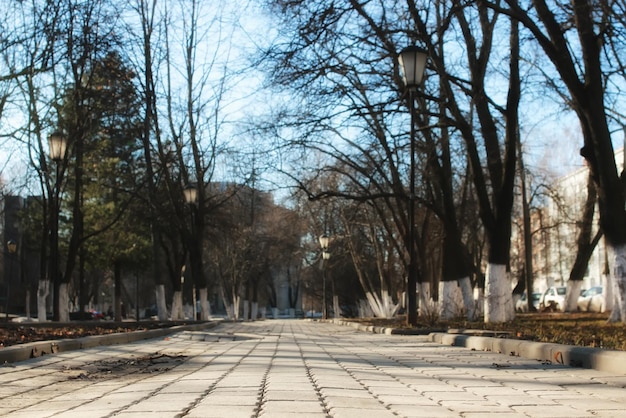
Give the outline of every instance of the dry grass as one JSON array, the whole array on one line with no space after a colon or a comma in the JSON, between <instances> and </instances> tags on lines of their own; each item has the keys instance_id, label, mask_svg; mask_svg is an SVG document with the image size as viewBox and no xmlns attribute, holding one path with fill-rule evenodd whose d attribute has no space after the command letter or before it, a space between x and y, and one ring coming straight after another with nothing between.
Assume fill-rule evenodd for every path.
<instances>
[{"instance_id":1,"label":"dry grass","mask_svg":"<svg viewBox=\"0 0 626 418\"><path fill-rule=\"evenodd\" d=\"M80 338L80 337L149 330L147 329L167 328L172 326L185 324L185 321L169 321L163 322L155 321L129 322L85 321L83 322L76 322L71 324L47 323L42 324L36 323L25 324L7 323L0 324L0 348L20 344L38 341L47 341L51 340Z\"/></svg>"},{"instance_id":2,"label":"dry grass","mask_svg":"<svg viewBox=\"0 0 626 418\"><path fill-rule=\"evenodd\" d=\"M507 331L511 337L533 341L610 349L626 351L626 325L622 323L607 323L608 314L586 313L529 313L527 314L517 314L515 321L499 324L486 324L482 322L471 322L462 320L438 321L431 323L422 322L418 324L418 328L441 330L456 328L501 331ZM367 324L390 327L407 328L404 316L391 319L370 318L366 319L350 319L358 322Z\"/></svg>"}]
</instances>

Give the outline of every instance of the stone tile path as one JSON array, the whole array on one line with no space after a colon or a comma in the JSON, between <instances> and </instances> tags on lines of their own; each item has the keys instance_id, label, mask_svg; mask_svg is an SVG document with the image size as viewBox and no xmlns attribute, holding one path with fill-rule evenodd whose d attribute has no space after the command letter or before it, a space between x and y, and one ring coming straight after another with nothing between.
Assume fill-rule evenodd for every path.
<instances>
[{"instance_id":1,"label":"stone tile path","mask_svg":"<svg viewBox=\"0 0 626 418\"><path fill-rule=\"evenodd\" d=\"M183 331L168 337L122 345L107 346L57 354L0 366L0 416L13 417L271 417L356 417L622 417L626 415L626 376L551 364L498 354L429 343L427 337L371 334L340 325L294 320L270 320L258 322L225 323L205 331Z\"/></svg>"}]
</instances>

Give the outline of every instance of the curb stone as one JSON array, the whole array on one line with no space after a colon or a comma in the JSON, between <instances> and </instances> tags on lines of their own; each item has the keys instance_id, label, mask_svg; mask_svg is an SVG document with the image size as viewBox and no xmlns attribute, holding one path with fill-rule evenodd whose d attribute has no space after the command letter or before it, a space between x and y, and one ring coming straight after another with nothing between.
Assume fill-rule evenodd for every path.
<instances>
[{"instance_id":1,"label":"curb stone","mask_svg":"<svg viewBox=\"0 0 626 418\"><path fill-rule=\"evenodd\" d=\"M478 351L488 351L531 359L552 364L560 364L566 366L586 368L611 373L626 375L626 352L614 350L549 343L533 342L522 340L441 333L432 333L428 335L430 341L445 345L463 347Z\"/></svg>"},{"instance_id":2,"label":"curb stone","mask_svg":"<svg viewBox=\"0 0 626 418\"><path fill-rule=\"evenodd\" d=\"M338 319L329 319L325 320L317 319L306 319L310 321L326 322L344 326L349 326L363 332L390 335L428 335L433 332L446 332L442 329L404 329L378 326L366 325L355 322Z\"/></svg>"},{"instance_id":3,"label":"curb stone","mask_svg":"<svg viewBox=\"0 0 626 418\"><path fill-rule=\"evenodd\" d=\"M521 357L551 364L591 369L621 375L626 375L626 352L615 350L550 343L535 342L492 336L484 332L478 334L472 330L452 330L448 332L444 330L419 330L384 327L370 326L339 319L330 319L324 321L340 325L349 326L361 331L390 335L428 335L429 341L440 344L467 348L472 350L493 352L511 356Z\"/></svg>"},{"instance_id":4,"label":"curb stone","mask_svg":"<svg viewBox=\"0 0 626 418\"><path fill-rule=\"evenodd\" d=\"M83 337L71 339L66 339L43 341L14 345L0 349L0 365L8 363L19 362L44 355L109 345L125 344L137 341L162 337L181 331L191 331L202 330L215 327L218 323L216 322L207 322L199 324L180 325L164 328L152 329Z\"/></svg>"}]
</instances>

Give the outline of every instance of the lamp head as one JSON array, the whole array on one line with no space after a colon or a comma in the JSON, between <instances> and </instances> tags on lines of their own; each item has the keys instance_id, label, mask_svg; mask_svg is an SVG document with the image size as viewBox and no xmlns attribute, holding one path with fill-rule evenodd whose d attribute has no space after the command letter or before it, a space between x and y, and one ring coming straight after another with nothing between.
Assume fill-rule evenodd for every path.
<instances>
[{"instance_id":1,"label":"lamp head","mask_svg":"<svg viewBox=\"0 0 626 418\"><path fill-rule=\"evenodd\" d=\"M64 135L60 132L57 131L53 133L48 137L49 150L50 158L55 161L60 161L64 159L66 152L67 144L67 140Z\"/></svg>"},{"instance_id":2,"label":"lamp head","mask_svg":"<svg viewBox=\"0 0 626 418\"><path fill-rule=\"evenodd\" d=\"M324 250L328 249L330 237L327 235L325 234L319 237L319 242L322 249L323 250Z\"/></svg>"},{"instance_id":3,"label":"lamp head","mask_svg":"<svg viewBox=\"0 0 626 418\"><path fill-rule=\"evenodd\" d=\"M417 46L410 46L403 49L400 53L398 59L401 70L404 83L407 88L415 88L421 84L426 66L428 55L426 50Z\"/></svg>"},{"instance_id":4,"label":"lamp head","mask_svg":"<svg viewBox=\"0 0 626 418\"><path fill-rule=\"evenodd\" d=\"M186 203L190 204L194 204L197 203L197 197L198 191L196 186L192 184L188 184L183 190L183 195Z\"/></svg>"}]
</instances>

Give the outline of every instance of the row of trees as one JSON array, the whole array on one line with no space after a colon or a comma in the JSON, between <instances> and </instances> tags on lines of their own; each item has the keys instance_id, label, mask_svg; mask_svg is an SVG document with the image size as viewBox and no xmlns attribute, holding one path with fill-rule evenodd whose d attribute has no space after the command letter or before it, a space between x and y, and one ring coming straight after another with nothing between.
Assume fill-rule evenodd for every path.
<instances>
[{"instance_id":1,"label":"row of trees","mask_svg":"<svg viewBox=\"0 0 626 418\"><path fill-rule=\"evenodd\" d=\"M299 223L292 220L278 237L272 221L274 204L265 193L255 193L255 174L264 167L255 167L253 151L249 153L244 142L233 144L233 117L228 109L237 98L232 91L245 64L231 51L238 22L231 22L238 9L196 1L165 2L100 0L94 1L63 0L59 1L2 2L0 53L5 64L0 77L2 88L2 143L28 157L28 167L22 175L23 184L12 183L13 191L42 198L30 199L29 212L22 222L42 258L38 291L40 321L46 319L46 298L54 285L54 320L67 321L70 298L82 310L97 294L103 276L114 276L117 303L116 316L120 319L121 280L124 270L144 274L147 266L155 287L159 319L178 319L182 314L182 275L190 277L197 292L202 319L209 318L208 286L219 283L225 303L236 316L241 295L258 302L262 290L275 305L275 276L282 273L273 260L284 264L298 242ZM67 140L67 150L56 162L50 156L46 138L57 131ZM183 200L184 189L193 186L197 192L194 203ZM60 255L53 253L56 222L59 226ZM58 266L59 279L50 284L51 270ZM166 288L173 291L172 303L166 302Z\"/></svg>"},{"instance_id":2,"label":"row of trees","mask_svg":"<svg viewBox=\"0 0 626 418\"><path fill-rule=\"evenodd\" d=\"M220 282L225 300L236 308L239 298L254 300L258 282L243 277L266 277L276 271L274 260L295 277L317 252L316 237L325 233L333 237L333 252L351 263L336 266L348 277L356 277L372 312L384 317L399 311L412 247L416 250L421 311L426 313L433 298L440 301L445 316L477 313L472 290L485 289L485 322L506 321L514 316L509 275L511 224L522 144L530 125L538 122L537 105L571 111L578 116L584 141L582 154L589 164L599 203L601 225L610 246L618 306L615 319L626 315L624 194L614 158L610 134L623 78L622 55L623 1L574 1L559 6L540 1L403 1L266 0L267 13L276 19L263 39L255 39L255 62L239 61L234 44L247 36L226 5L209 5L197 0L166 1L70 0L57 1L5 1L0 52L7 65L0 77L4 143L27 149L39 182L25 175L33 195L42 195L40 218L49 222L56 185L61 184L63 235L67 253L56 295L62 295L71 278L89 270L88 263L113 266L116 273L132 259L149 266L156 285L159 317L166 318L165 284L174 288L173 312L180 312L181 271L188 266L201 302L201 318L208 318L207 292L211 284ZM268 167L283 173L297 188L292 208L308 226L308 233L293 219L281 233L263 223L289 220L287 213L263 218L253 204L245 216L231 206L235 200L255 202L255 191ZM398 64L398 52L407 44L417 44L428 50L429 63L414 119L409 116ZM268 100L240 111L238 85L246 85L250 69L267 75ZM408 242L410 152L417 148L416 221L419 230L414 242ZM46 152L45 136L58 129L69 139L67 154L57 168ZM197 204L185 205L182 190L192 183L197 189ZM254 138L254 150L234 139L238 134ZM410 120L416 120L417 143L409 144ZM240 221L236 229L222 228L234 212ZM593 243L589 233L582 231L579 248ZM44 297L49 286L44 273L39 291ZM232 186L215 187L217 174ZM532 267L525 265L530 288ZM292 246L304 236L305 246ZM42 254L47 254L46 240L42 239ZM43 221L42 235L51 228ZM244 293L242 280L251 285ZM244 10L238 3L231 11Z\"/></svg>"},{"instance_id":3,"label":"row of trees","mask_svg":"<svg viewBox=\"0 0 626 418\"><path fill-rule=\"evenodd\" d=\"M461 2L427 1L275 1L267 2L281 19L281 35L264 56L272 86L281 86L281 94L300 92L299 99L277 107L268 128L277 133L288 145L312 156L309 164L299 169L296 180L311 199L338 198L353 201L352 207L365 208L382 232L370 236L387 241L380 252L372 241L365 240L381 267L380 274L386 281L394 277L393 266L407 266L411 246L415 246L420 259L419 277L423 306L430 295L428 278L441 275L440 303L452 307L458 288L464 293L465 311L471 314L472 285L480 284L482 267L486 264L484 317L486 322L507 321L514 315L509 274L511 221L521 145L538 139L523 136L542 120L541 110L554 108L577 115L584 143L581 153L587 162L598 197L601 227L611 251L612 272L617 294L614 318L624 317L626 304L624 192L615 162L610 128L623 82L624 2L575 0L566 3L498 1ZM408 228L409 118L397 61L399 51L412 43L426 48L430 58L417 116L419 166L420 234L414 243L402 242ZM593 241L588 230L580 233L579 248L588 248ZM358 229L365 235L370 224L359 219ZM475 222L474 212L479 214L480 226ZM576 278L582 278L578 264ZM476 237L484 233L484 243Z\"/></svg>"}]
</instances>

